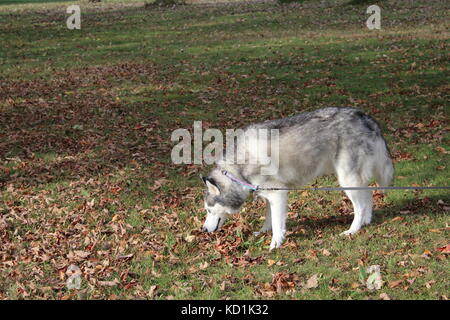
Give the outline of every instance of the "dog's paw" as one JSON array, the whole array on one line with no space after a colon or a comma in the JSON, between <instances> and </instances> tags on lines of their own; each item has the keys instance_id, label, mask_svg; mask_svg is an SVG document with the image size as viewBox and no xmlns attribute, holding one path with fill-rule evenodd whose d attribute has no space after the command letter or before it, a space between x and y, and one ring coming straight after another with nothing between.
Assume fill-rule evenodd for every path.
<instances>
[{"instance_id":1,"label":"dog's paw","mask_svg":"<svg viewBox=\"0 0 450 320\"><path fill-rule=\"evenodd\" d=\"M283 243L284 237L273 237L270 245L270 249L268 250L273 251L271 250L276 249L280 247L281 247L282 243Z\"/></svg>"},{"instance_id":2,"label":"dog's paw","mask_svg":"<svg viewBox=\"0 0 450 320\"><path fill-rule=\"evenodd\" d=\"M339 234L341 236L347 236L355 234L358 230L354 231L349 229L350 230L347 230Z\"/></svg>"}]
</instances>

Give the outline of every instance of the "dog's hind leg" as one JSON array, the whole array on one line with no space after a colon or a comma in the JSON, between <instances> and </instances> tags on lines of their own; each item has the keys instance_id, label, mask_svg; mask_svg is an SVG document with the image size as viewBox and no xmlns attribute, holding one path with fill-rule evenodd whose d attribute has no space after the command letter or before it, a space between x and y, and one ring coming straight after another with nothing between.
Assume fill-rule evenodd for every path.
<instances>
[{"instance_id":1,"label":"dog's hind leg","mask_svg":"<svg viewBox=\"0 0 450 320\"><path fill-rule=\"evenodd\" d=\"M373 203L372 202L372 194L370 190L345 190L346 195L348 196L352 203L354 208L354 219L350 227L347 231L345 231L340 235L346 235L353 234L360 230L361 227L366 224L369 224L371 219ZM360 177L356 175L350 176L343 176L338 174L339 182L342 187L366 187L367 183L363 181Z\"/></svg>"},{"instance_id":2,"label":"dog's hind leg","mask_svg":"<svg viewBox=\"0 0 450 320\"><path fill-rule=\"evenodd\" d=\"M272 231L272 239L270 249L279 248L283 242L285 236L286 228L287 207L288 195L288 191L272 191L268 192L261 196L266 198L270 206L270 212Z\"/></svg>"},{"instance_id":3,"label":"dog's hind leg","mask_svg":"<svg viewBox=\"0 0 450 320\"><path fill-rule=\"evenodd\" d=\"M367 191L368 195L366 195L367 199L366 202L367 204L365 212L364 210L363 213L363 217L362 224L364 225L368 225L371 223L373 210L373 196L371 191Z\"/></svg>"}]
</instances>

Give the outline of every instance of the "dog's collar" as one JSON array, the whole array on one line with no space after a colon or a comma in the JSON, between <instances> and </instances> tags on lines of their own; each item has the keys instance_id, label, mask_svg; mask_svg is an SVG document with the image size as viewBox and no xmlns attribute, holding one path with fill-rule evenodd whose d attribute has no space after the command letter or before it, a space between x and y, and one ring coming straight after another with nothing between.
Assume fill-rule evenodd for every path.
<instances>
[{"instance_id":1,"label":"dog's collar","mask_svg":"<svg viewBox=\"0 0 450 320\"><path fill-rule=\"evenodd\" d=\"M241 180L237 178L229 172L225 170L220 171L231 180L241 185L254 191L256 191L260 188L247 182Z\"/></svg>"}]
</instances>

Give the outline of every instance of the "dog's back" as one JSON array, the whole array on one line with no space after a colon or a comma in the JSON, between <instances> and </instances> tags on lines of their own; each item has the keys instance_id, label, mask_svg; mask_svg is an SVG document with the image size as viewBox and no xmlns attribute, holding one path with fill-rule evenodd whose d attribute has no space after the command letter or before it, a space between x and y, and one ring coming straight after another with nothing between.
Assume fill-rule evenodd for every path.
<instances>
[{"instance_id":1,"label":"dog's back","mask_svg":"<svg viewBox=\"0 0 450 320\"><path fill-rule=\"evenodd\" d=\"M393 168L388 149L377 121L360 110L348 107L328 107L282 119L272 120L250 125L243 130L247 132L251 129L275 129L279 131L279 171L277 175L254 177L259 174L255 166L244 166L245 175L257 179L258 184L278 186L301 186L318 176L329 173L358 175L362 182L367 183L373 176L380 185L388 185L393 178Z\"/></svg>"}]
</instances>

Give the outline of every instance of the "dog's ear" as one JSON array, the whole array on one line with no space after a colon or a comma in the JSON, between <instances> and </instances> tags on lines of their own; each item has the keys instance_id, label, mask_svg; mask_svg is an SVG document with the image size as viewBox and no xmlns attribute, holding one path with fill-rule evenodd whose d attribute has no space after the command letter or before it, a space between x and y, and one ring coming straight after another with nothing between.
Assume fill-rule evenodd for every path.
<instances>
[{"instance_id":1,"label":"dog's ear","mask_svg":"<svg viewBox=\"0 0 450 320\"><path fill-rule=\"evenodd\" d=\"M219 195L220 193L220 191L218 187L214 182L215 181L207 180L206 179L206 183L209 193L213 195Z\"/></svg>"},{"instance_id":2,"label":"dog's ear","mask_svg":"<svg viewBox=\"0 0 450 320\"><path fill-rule=\"evenodd\" d=\"M204 176L200 175L201 178L207 187L208 188L208 192L213 195L218 195L220 194L220 190L217 185L215 181L213 179L206 177L202 177Z\"/></svg>"}]
</instances>

